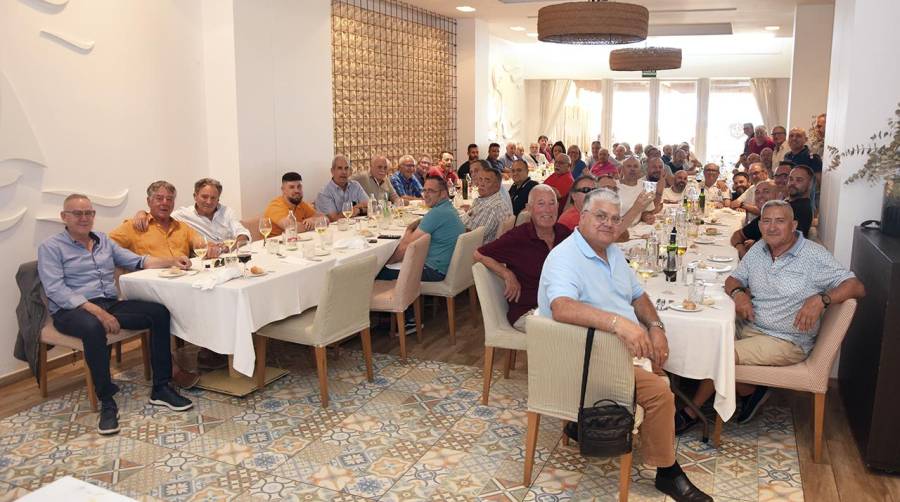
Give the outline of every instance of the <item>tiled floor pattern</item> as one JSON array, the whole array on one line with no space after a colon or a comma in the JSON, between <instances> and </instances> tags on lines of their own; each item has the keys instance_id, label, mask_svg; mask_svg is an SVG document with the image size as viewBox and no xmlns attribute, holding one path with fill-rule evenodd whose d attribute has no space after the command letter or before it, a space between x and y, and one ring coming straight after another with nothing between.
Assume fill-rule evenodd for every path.
<instances>
[{"instance_id":1,"label":"tiled floor pattern","mask_svg":"<svg viewBox=\"0 0 900 502\"><path fill-rule=\"evenodd\" d=\"M615 459L587 459L560 443L561 422L549 417L542 418L533 487L522 487L527 388L524 371L507 381L495 376L489 407L480 405L481 369L413 358L406 362L385 354L375 354L376 377L372 384L365 381L363 360L358 352L328 353L331 404L327 410L320 407L316 376L307 350L287 347L279 351L277 364L293 372L262 391L241 399L203 391L190 391L196 407L180 414L146 404L149 392L139 368L117 375L122 432L116 436L102 437L95 434L96 414L90 412L84 388L0 420L0 500L13 499L67 474L141 500L185 501L190 500L427 501L507 501L616 500L618 464ZM700 441L698 430L678 440L678 459L693 481L720 501L803 500L792 418L787 409L770 407L748 426L726 426L719 451ZM654 469L641 465L637 455L629 500L665 501L653 487Z\"/></svg>"}]
</instances>

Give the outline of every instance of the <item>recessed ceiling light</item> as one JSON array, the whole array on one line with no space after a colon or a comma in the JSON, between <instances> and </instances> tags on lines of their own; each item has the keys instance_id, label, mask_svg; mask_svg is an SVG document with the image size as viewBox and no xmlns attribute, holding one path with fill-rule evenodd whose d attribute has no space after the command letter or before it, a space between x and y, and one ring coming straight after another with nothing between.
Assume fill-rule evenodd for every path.
<instances>
[{"instance_id":1,"label":"recessed ceiling light","mask_svg":"<svg viewBox=\"0 0 900 502\"><path fill-rule=\"evenodd\" d=\"M525 28L521 26L513 26L509 28L513 31L521 32L526 31L526 28Z\"/></svg>"},{"instance_id":2,"label":"recessed ceiling light","mask_svg":"<svg viewBox=\"0 0 900 502\"><path fill-rule=\"evenodd\" d=\"M765 26L764 30L765 29L767 31L776 31L780 29L780 26L771 25L769 26Z\"/></svg>"},{"instance_id":3,"label":"recessed ceiling light","mask_svg":"<svg viewBox=\"0 0 900 502\"><path fill-rule=\"evenodd\" d=\"M456 7L456 10L461 11L459 12L464 12L468 13L476 11L477 10L473 7L465 5L461 6Z\"/></svg>"},{"instance_id":4,"label":"recessed ceiling light","mask_svg":"<svg viewBox=\"0 0 900 502\"><path fill-rule=\"evenodd\" d=\"M536 38L538 37L538 33L532 32L528 33L527 32L527 36L532 38Z\"/></svg>"}]
</instances>

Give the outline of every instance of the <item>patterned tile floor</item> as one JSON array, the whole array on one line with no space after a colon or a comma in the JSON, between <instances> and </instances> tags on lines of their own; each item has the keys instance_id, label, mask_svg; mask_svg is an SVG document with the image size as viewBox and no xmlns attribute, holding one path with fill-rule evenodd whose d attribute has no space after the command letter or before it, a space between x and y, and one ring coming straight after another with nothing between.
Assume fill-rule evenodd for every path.
<instances>
[{"instance_id":1,"label":"patterned tile floor","mask_svg":"<svg viewBox=\"0 0 900 502\"><path fill-rule=\"evenodd\" d=\"M90 412L84 388L0 420L0 500L11 500L67 474L141 500L234 500L383 501L448 500L519 501L616 500L618 464L616 459L587 459L560 443L561 422L544 416L541 422L533 487L522 487L527 382L523 371L508 381L495 376L489 407L479 403L482 373L479 368L412 359L404 363L391 355L375 354L375 382L365 382L362 354L351 351L329 352L329 380L331 404L327 410L320 407L316 375L306 349L279 349L277 365L290 369L292 374L243 400L200 390L188 392L196 407L180 414L146 404L149 392L138 368L115 375L122 390L116 397L121 411L121 434L104 438L95 433L97 415ZM720 501L803 500L792 418L788 409L768 406L749 426L726 426L719 451L700 441L698 431L678 439L677 458L694 482ZM630 500L662 501L666 498L653 488L654 469L642 465L636 456Z\"/></svg>"}]
</instances>

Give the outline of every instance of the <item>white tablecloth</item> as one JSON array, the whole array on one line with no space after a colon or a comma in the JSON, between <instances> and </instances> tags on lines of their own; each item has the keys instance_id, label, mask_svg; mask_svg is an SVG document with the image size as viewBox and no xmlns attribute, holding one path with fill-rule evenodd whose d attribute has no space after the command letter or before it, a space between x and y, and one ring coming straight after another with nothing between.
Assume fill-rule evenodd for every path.
<instances>
[{"instance_id":1,"label":"white tablecloth","mask_svg":"<svg viewBox=\"0 0 900 502\"><path fill-rule=\"evenodd\" d=\"M271 272L259 277L243 277L232 280L207 291L191 287L206 271L171 279L160 277L160 270L144 270L122 275L120 279L121 294L127 299L153 301L165 305L171 313L173 334L193 344L224 354L234 354L233 367L241 373L252 377L255 360L252 333L268 324L302 312L307 309L316 306L329 269L347 260L375 254L379 267L383 266L396 248L400 240L380 240L364 249L350 250L335 250L328 256L320 257L320 262L305 261L288 263L262 250L262 241L253 242L252 249L256 252L247 266L257 265ZM350 231L339 231L331 227L335 242L354 236ZM294 260L302 257L302 251L286 251L281 252ZM384 233L402 234L402 228L391 228ZM200 269L196 258L194 269ZM307 232L303 237L313 237Z\"/></svg>"},{"instance_id":2,"label":"white tablecloth","mask_svg":"<svg viewBox=\"0 0 900 502\"><path fill-rule=\"evenodd\" d=\"M714 309L705 305L702 311L691 313L679 312L670 308L658 313L666 326L670 354L664 369L674 374L693 379L711 379L714 383L716 391L714 407L723 420L729 420L736 408L734 347L735 315L733 302L724 292L722 284L729 273L719 273L714 285L706 286L706 294L715 299ZM716 226L722 235L714 237L716 244L696 244L688 250L685 258L688 262L703 258L708 265L736 267L738 262L736 250L729 243L731 233L740 226L743 214L720 210L713 213L722 223ZM654 303L659 297L679 303L688 297L688 286L682 285L682 278L679 270L678 283L666 283L663 274L648 279L646 291ZM734 258L730 263L714 263L707 259L712 256L728 256ZM700 227L701 236L706 227Z\"/></svg>"}]
</instances>

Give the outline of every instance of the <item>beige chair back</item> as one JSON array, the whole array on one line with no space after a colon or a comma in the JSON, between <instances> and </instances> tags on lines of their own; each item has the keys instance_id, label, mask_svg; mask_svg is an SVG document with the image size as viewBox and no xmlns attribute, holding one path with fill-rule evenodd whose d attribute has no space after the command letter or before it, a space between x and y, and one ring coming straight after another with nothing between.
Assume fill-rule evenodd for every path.
<instances>
[{"instance_id":1,"label":"beige chair back","mask_svg":"<svg viewBox=\"0 0 900 502\"><path fill-rule=\"evenodd\" d=\"M525 334L514 329L509 323L507 318L508 308L508 303L504 295L505 286L503 280L480 263L474 263L473 268L473 276L482 312L486 346L520 350L526 350Z\"/></svg>"},{"instance_id":2,"label":"beige chair back","mask_svg":"<svg viewBox=\"0 0 900 502\"><path fill-rule=\"evenodd\" d=\"M251 218L242 218L240 221L241 225L248 229L250 233L251 237L251 241L263 240L263 235L259 232L259 217L253 217Z\"/></svg>"},{"instance_id":3,"label":"beige chair back","mask_svg":"<svg viewBox=\"0 0 900 502\"><path fill-rule=\"evenodd\" d=\"M545 317L532 316L527 319L528 393L528 410L570 421L577 421L585 344L587 328L557 322ZM595 334L591 357L585 405L590 406L599 399L609 399L631 408L634 396L634 377L633 358L623 342L614 335L597 330Z\"/></svg>"},{"instance_id":4,"label":"beige chair back","mask_svg":"<svg viewBox=\"0 0 900 502\"><path fill-rule=\"evenodd\" d=\"M515 222L515 227L531 221L531 216L529 210L522 210L516 217Z\"/></svg>"},{"instance_id":5,"label":"beige chair back","mask_svg":"<svg viewBox=\"0 0 900 502\"><path fill-rule=\"evenodd\" d=\"M426 234L410 244L406 249L399 274L394 289L394 295L395 307L399 310L407 307L414 302L421 292L421 277L430 244L431 236Z\"/></svg>"},{"instance_id":6,"label":"beige chair back","mask_svg":"<svg viewBox=\"0 0 900 502\"><path fill-rule=\"evenodd\" d=\"M461 234L458 239L444 281L436 282L426 282L422 284L422 294L437 296L454 296L472 286L474 282L472 274L473 256L478 247L482 245L484 237L484 228L480 227Z\"/></svg>"},{"instance_id":7,"label":"beige chair back","mask_svg":"<svg viewBox=\"0 0 900 502\"><path fill-rule=\"evenodd\" d=\"M503 220L500 225L497 231L496 238L497 240L504 234L510 230L515 226L516 216L512 215Z\"/></svg>"},{"instance_id":8,"label":"beige chair back","mask_svg":"<svg viewBox=\"0 0 900 502\"><path fill-rule=\"evenodd\" d=\"M348 261L329 270L326 279L326 285L321 295L310 332L312 344L320 346L340 340L370 326L369 311L369 303L377 270L377 258L373 255L367 257Z\"/></svg>"}]
</instances>

